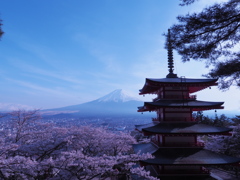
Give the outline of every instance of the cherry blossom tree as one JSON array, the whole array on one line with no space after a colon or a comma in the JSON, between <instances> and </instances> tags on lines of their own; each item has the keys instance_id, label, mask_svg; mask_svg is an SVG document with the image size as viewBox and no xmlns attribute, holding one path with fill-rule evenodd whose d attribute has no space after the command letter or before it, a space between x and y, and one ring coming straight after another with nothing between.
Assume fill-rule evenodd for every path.
<instances>
[{"instance_id":1,"label":"cherry blossom tree","mask_svg":"<svg viewBox=\"0 0 240 180\"><path fill-rule=\"evenodd\" d=\"M136 143L135 139L127 133L119 133L112 132L100 127L83 126L79 127L58 127L53 124L40 122L40 116L38 110L30 111L19 110L9 113L0 133L0 179L9 180L15 179L19 180L24 179L31 180L49 179L53 180L64 179L80 180L101 179L106 179L110 177L117 177L121 175L128 179L133 174L144 177L147 179L155 180L156 178L150 176L149 172L140 167L136 166L137 161L152 158L151 154L137 154L133 153L131 144Z\"/></svg>"},{"instance_id":2,"label":"cherry blossom tree","mask_svg":"<svg viewBox=\"0 0 240 180\"><path fill-rule=\"evenodd\" d=\"M206 145L205 147L210 150L218 152L224 154L237 157L240 157L240 126L238 125L239 126L235 126L232 132L232 135L230 136L209 136L206 141Z\"/></svg>"}]
</instances>

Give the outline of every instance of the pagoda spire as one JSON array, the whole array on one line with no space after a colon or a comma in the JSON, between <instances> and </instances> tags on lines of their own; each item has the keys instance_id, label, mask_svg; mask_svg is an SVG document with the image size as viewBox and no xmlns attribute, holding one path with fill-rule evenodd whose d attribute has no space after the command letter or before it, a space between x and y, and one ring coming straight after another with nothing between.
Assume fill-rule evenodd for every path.
<instances>
[{"instance_id":1,"label":"pagoda spire","mask_svg":"<svg viewBox=\"0 0 240 180\"><path fill-rule=\"evenodd\" d=\"M165 77L170 78L177 78L177 75L173 73L174 68L173 53L172 46L172 42L171 38L170 29L168 29L167 45L168 51L168 62L169 74Z\"/></svg>"}]
</instances>

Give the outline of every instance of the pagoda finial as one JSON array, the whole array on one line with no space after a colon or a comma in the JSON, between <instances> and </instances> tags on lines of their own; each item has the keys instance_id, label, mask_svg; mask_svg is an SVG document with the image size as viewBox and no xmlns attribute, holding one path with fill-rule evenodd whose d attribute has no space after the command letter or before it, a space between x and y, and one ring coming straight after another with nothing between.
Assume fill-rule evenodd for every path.
<instances>
[{"instance_id":1,"label":"pagoda finial","mask_svg":"<svg viewBox=\"0 0 240 180\"><path fill-rule=\"evenodd\" d=\"M177 78L177 75L173 73L174 68L173 57L172 42L171 38L170 29L168 29L167 45L168 51L168 62L169 74L165 77L170 78Z\"/></svg>"}]
</instances>

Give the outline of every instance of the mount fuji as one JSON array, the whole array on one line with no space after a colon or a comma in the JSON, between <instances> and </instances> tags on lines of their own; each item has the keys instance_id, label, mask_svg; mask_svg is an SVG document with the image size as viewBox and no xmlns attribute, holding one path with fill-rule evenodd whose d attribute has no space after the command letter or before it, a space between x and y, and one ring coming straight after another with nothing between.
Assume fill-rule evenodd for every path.
<instances>
[{"instance_id":1,"label":"mount fuji","mask_svg":"<svg viewBox=\"0 0 240 180\"><path fill-rule=\"evenodd\" d=\"M122 103L130 101L141 101L129 95L125 91L121 89L118 89L114 91L94 101L101 102L122 102Z\"/></svg>"},{"instance_id":2,"label":"mount fuji","mask_svg":"<svg viewBox=\"0 0 240 180\"><path fill-rule=\"evenodd\" d=\"M104 96L92 101L76 105L68 106L54 109L50 109L42 110L43 115L64 114L70 114L80 116L99 116L118 115L124 116L127 115L134 115L141 114L137 112L137 107L141 106L143 105L143 101L129 95L124 91L120 89L118 89Z\"/></svg>"}]
</instances>

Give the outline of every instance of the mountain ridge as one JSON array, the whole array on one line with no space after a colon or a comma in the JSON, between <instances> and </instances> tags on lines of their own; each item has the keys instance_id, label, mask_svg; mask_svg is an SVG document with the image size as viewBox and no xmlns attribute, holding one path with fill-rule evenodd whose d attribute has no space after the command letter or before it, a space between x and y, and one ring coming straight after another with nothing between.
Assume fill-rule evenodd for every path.
<instances>
[{"instance_id":1,"label":"mountain ridge","mask_svg":"<svg viewBox=\"0 0 240 180\"><path fill-rule=\"evenodd\" d=\"M95 100L80 104L74 105L58 108L42 110L41 112L44 114L49 114L72 113L70 114L89 116L89 115L93 116L100 115L122 115L135 114L139 114L137 111L137 107L141 106L144 102L140 100L127 94L126 92L121 89L117 89L104 96L101 97Z\"/></svg>"}]
</instances>

